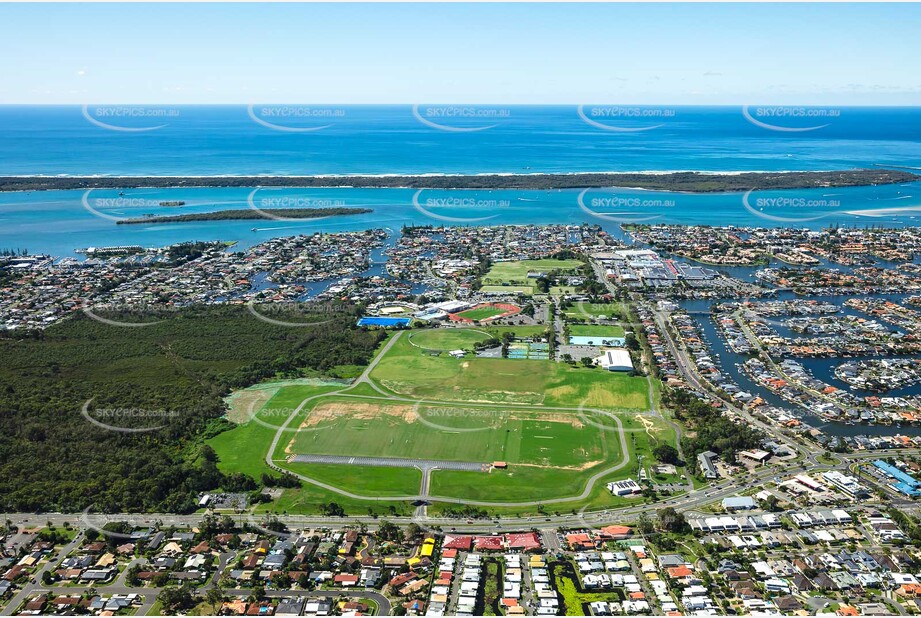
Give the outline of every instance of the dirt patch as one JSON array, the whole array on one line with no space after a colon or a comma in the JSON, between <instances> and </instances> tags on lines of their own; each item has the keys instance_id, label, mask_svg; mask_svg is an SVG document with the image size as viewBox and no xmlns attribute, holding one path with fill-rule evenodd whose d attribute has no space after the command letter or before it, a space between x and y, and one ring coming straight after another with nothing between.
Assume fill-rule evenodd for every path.
<instances>
[{"instance_id":1,"label":"dirt patch","mask_svg":"<svg viewBox=\"0 0 921 618\"><path fill-rule=\"evenodd\" d=\"M385 417L392 417L401 419L408 424L415 421L417 417L415 406L407 405L387 405L364 403L327 402L319 404L301 423L300 428L306 428L315 426L325 421L333 420L345 417L357 420L367 420Z\"/></svg>"},{"instance_id":2,"label":"dirt patch","mask_svg":"<svg viewBox=\"0 0 921 618\"><path fill-rule=\"evenodd\" d=\"M509 419L519 421L531 421L570 424L573 428L580 429L584 427L583 421L574 414L559 413L545 412L541 411L538 415L516 415L514 411L510 413Z\"/></svg>"},{"instance_id":3,"label":"dirt patch","mask_svg":"<svg viewBox=\"0 0 921 618\"><path fill-rule=\"evenodd\" d=\"M269 388L267 389L249 389L236 392L231 395L226 399L229 409L226 415L227 419L234 423L240 424L248 422L252 417L256 413L278 392L279 388Z\"/></svg>"},{"instance_id":4,"label":"dirt patch","mask_svg":"<svg viewBox=\"0 0 921 618\"><path fill-rule=\"evenodd\" d=\"M550 468L564 470L582 471L604 463L605 463L605 460L596 460L594 461L588 461L578 466L554 466L538 464L522 463L517 463L511 464L511 467L528 467L545 469Z\"/></svg>"},{"instance_id":5,"label":"dirt patch","mask_svg":"<svg viewBox=\"0 0 921 618\"><path fill-rule=\"evenodd\" d=\"M656 427L654 423L643 415L637 415L636 417L638 421L644 425L645 432L651 437L655 439L655 434L661 432L663 428Z\"/></svg>"}]
</instances>

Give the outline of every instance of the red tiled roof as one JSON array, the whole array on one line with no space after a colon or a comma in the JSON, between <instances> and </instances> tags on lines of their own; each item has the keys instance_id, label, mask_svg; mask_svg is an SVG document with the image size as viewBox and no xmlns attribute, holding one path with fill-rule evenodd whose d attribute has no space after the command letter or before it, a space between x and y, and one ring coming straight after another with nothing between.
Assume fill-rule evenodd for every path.
<instances>
[{"instance_id":1,"label":"red tiled roof","mask_svg":"<svg viewBox=\"0 0 921 618\"><path fill-rule=\"evenodd\" d=\"M515 533L506 535L506 541L509 549L523 549L527 550L534 549L539 549L541 546L540 538L536 532L530 532L526 533Z\"/></svg>"},{"instance_id":2,"label":"red tiled roof","mask_svg":"<svg viewBox=\"0 0 921 618\"><path fill-rule=\"evenodd\" d=\"M474 538L470 536L462 536L446 535L443 545L443 549L453 549L465 551L469 551Z\"/></svg>"},{"instance_id":3,"label":"red tiled roof","mask_svg":"<svg viewBox=\"0 0 921 618\"><path fill-rule=\"evenodd\" d=\"M477 550L499 550L503 549L502 537L484 536L479 536L475 538L475 546Z\"/></svg>"}]
</instances>

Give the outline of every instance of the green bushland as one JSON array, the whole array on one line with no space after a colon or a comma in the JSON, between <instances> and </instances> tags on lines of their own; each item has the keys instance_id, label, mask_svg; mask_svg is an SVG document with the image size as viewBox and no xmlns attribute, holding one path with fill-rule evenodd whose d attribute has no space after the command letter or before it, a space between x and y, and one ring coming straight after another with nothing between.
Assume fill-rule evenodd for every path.
<instances>
[{"instance_id":1,"label":"green bushland","mask_svg":"<svg viewBox=\"0 0 921 618\"><path fill-rule=\"evenodd\" d=\"M290 219L306 219L333 216L353 215L369 213L372 209L360 208L320 208L316 209L304 208L278 208L258 211L251 209L239 209L221 210L209 212L133 218L118 220L116 224L142 224L234 220L260 220L267 219L266 215Z\"/></svg>"},{"instance_id":2,"label":"green bushland","mask_svg":"<svg viewBox=\"0 0 921 618\"><path fill-rule=\"evenodd\" d=\"M499 603L502 597L503 565L499 558L495 557L489 557L484 562L485 570L483 582L482 603L482 612L484 616L491 616L502 615L499 607Z\"/></svg>"},{"instance_id":3,"label":"green bushland","mask_svg":"<svg viewBox=\"0 0 921 618\"><path fill-rule=\"evenodd\" d=\"M100 323L80 313L40 332L0 331L0 353L6 361L0 366L0 506L5 511L80 511L90 506L96 510L125 511L193 512L197 507L196 493L220 488L245 491L256 488L252 478L221 473L214 450L202 442L231 426L220 418L225 412L224 395L270 377L297 377L339 366L366 364L385 334L354 327L355 313L322 316L332 320L319 328L283 328L254 319L244 307L208 306L150 315L96 312L109 319L159 323L139 328L122 328ZM88 400L90 416L122 410L117 416L99 416L102 422L130 429L163 425L162 429L131 434L107 430L88 421L80 412Z\"/></svg>"},{"instance_id":4,"label":"green bushland","mask_svg":"<svg viewBox=\"0 0 921 618\"><path fill-rule=\"evenodd\" d=\"M920 176L907 171L879 169L790 172L749 172L738 174L707 174L696 172L673 172L664 174L620 173L447 175L443 176L349 176L349 185L356 188L439 189L528 189L536 190L630 187L664 191L699 192L743 192L752 189L768 189L825 188L916 182ZM133 188L172 188L193 185L203 187L340 187L343 179L333 176L292 177L288 176L182 177L115 177L99 178L28 176L0 176L0 191L25 191L106 188L118 189Z\"/></svg>"},{"instance_id":5,"label":"green bushland","mask_svg":"<svg viewBox=\"0 0 921 618\"><path fill-rule=\"evenodd\" d=\"M555 587L563 599L567 616L584 616L583 604L599 601L613 602L621 602L625 598L623 594L616 592L587 592L579 590L578 577L571 563L556 562L550 565Z\"/></svg>"}]
</instances>

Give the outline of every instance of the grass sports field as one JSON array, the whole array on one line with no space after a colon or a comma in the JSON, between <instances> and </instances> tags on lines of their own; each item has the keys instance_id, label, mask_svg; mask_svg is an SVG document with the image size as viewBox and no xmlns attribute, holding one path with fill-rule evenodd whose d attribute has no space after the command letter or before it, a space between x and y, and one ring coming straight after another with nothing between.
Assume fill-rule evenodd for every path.
<instances>
[{"instance_id":1,"label":"grass sports field","mask_svg":"<svg viewBox=\"0 0 921 618\"><path fill-rule=\"evenodd\" d=\"M511 282L526 280L529 272L539 272L548 273L552 271L566 272L575 270L582 266L583 262L573 259L566 260L550 259L508 261L495 263L484 278L484 281Z\"/></svg>"},{"instance_id":2,"label":"grass sports field","mask_svg":"<svg viewBox=\"0 0 921 618\"><path fill-rule=\"evenodd\" d=\"M531 502L578 496L592 475L616 466L604 481L636 477L636 455L644 455L644 463L652 461L651 450L661 440L674 443L674 433L663 420L640 411L648 411L648 385L646 379L548 361L467 357L455 359L440 351L469 348L477 342L509 330L523 337L543 332L543 327L475 327L416 330L400 335L369 375L375 384L395 394L390 398L364 383L350 390L345 384L326 383L262 385L235 394L230 417L240 425L209 440L218 455L222 472L241 472L259 479L263 473L276 474L264 461L277 429L297 410L271 457L275 464L303 476L363 496L383 498L380 502L351 498L305 482L302 488L285 489L272 503L257 506L257 512L317 512L323 503L337 502L350 513L406 514L414 508L407 502L387 501L388 497L418 495L423 476L419 469L291 462L293 455L340 455L450 461L485 464L504 460L509 468L483 471L435 470L430 476L429 495L438 513L439 497L490 502ZM612 496L599 482L586 498L560 504L559 509L621 505L625 499ZM614 419L601 413L577 411L581 405L613 413L625 428L626 454ZM488 507L495 513L535 513L536 505L517 507Z\"/></svg>"},{"instance_id":3,"label":"grass sports field","mask_svg":"<svg viewBox=\"0 0 921 618\"><path fill-rule=\"evenodd\" d=\"M628 309L621 303L599 303L577 302L564 310L564 314L569 318L582 319L593 319L597 317L622 319L628 315Z\"/></svg>"},{"instance_id":4,"label":"grass sports field","mask_svg":"<svg viewBox=\"0 0 921 618\"><path fill-rule=\"evenodd\" d=\"M440 351L448 351L460 349L471 350L475 344L490 338L487 331L474 328L441 328L435 329L414 331L408 334L406 340L412 345L425 350Z\"/></svg>"},{"instance_id":5,"label":"grass sports field","mask_svg":"<svg viewBox=\"0 0 921 618\"><path fill-rule=\"evenodd\" d=\"M405 336L395 344L372 372L371 378L393 393L418 399L423 399L477 403L521 403L576 407L581 403L606 409L648 409L646 379L592 369L578 368L551 361L511 360L498 358L452 358L444 355L434 356L415 346ZM412 342L422 346L414 337Z\"/></svg>"},{"instance_id":6,"label":"grass sports field","mask_svg":"<svg viewBox=\"0 0 921 618\"><path fill-rule=\"evenodd\" d=\"M587 336L610 337L622 337L626 334L623 327L615 325L574 324L570 324L568 328L571 336Z\"/></svg>"},{"instance_id":7,"label":"grass sports field","mask_svg":"<svg viewBox=\"0 0 921 618\"><path fill-rule=\"evenodd\" d=\"M557 468L580 468L587 462L604 460L605 449L599 428L583 423L577 414L565 414L560 412L442 405L414 405L396 402L357 400L344 397L332 397L315 406L301 424L303 430L292 435L285 453L302 454L351 455L488 463L502 461Z\"/></svg>"},{"instance_id":8,"label":"grass sports field","mask_svg":"<svg viewBox=\"0 0 921 618\"><path fill-rule=\"evenodd\" d=\"M509 294L518 294L533 295L535 291L535 287L526 285L517 285L513 286L509 285L484 285L480 288L482 292L495 292Z\"/></svg>"},{"instance_id":9,"label":"grass sports field","mask_svg":"<svg viewBox=\"0 0 921 618\"><path fill-rule=\"evenodd\" d=\"M488 305L484 305L465 311L458 313L457 315L463 318L474 321L486 319L498 316L506 312L507 311Z\"/></svg>"},{"instance_id":10,"label":"grass sports field","mask_svg":"<svg viewBox=\"0 0 921 618\"><path fill-rule=\"evenodd\" d=\"M548 273L552 271L569 272L574 271L582 266L582 262L578 260L537 259L539 260L528 260L501 262L494 263L489 271L482 279L482 290L491 291L520 292L526 294L534 294L536 290L534 284L534 280L528 278L528 272L537 272Z\"/></svg>"},{"instance_id":11,"label":"grass sports field","mask_svg":"<svg viewBox=\"0 0 921 618\"><path fill-rule=\"evenodd\" d=\"M548 327L541 325L528 325L502 326L484 325L477 328L484 331L488 332L491 336L499 338L506 332L510 332L517 338L521 338L542 337L546 332Z\"/></svg>"},{"instance_id":12,"label":"grass sports field","mask_svg":"<svg viewBox=\"0 0 921 618\"><path fill-rule=\"evenodd\" d=\"M219 456L218 468L224 473L242 473L259 480L262 474L278 475L265 464L265 456L278 427L306 398L338 390L341 386L288 385L279 387L273 397L250 407L248 400L233 416L240 421L256 416L255 420L243 422L233 429L224 432L206 441ZM386 468L354 468L347 470L342 466L317 466L311 470L311 477L321 481L352 487L355 492L384 492L377 495L402 494L402 489L411 489L410 495L417 493L421 475L417 470ZM284 489L280 498L272 503L258 505L257 512L294 512L317 513L321 503L337 502L351 512L367 513L369 508L377 514L411 514L412 506L404 502L372 502L352 499L316 486L304 484L302 488ZM303 472L293 465L292 470Z\"/></svg>"}]
</instances>

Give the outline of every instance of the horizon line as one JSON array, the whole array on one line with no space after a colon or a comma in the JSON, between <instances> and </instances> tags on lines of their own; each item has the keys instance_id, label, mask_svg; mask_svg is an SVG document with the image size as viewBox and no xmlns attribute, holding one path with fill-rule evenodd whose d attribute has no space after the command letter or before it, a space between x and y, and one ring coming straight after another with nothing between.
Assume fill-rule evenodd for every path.
<instances>
[{"instance_id":1,"label":"horizon line","mask_svg":"<svg viewBox=\"0 0 921 618\"><path fill-rule=\"evenodd\" d=\"M557 107L574 107L590 105L606 105L648 107L666 106L696 108L777 107L796 107L815 108L832 107L855 109L890 108L921 108L921 101L914 103L845 104L831 103L678 103L661 102L657 103L605 102L587 103L583 102L563 103L525 103L499 102L429 102L425 103L403 102L354 103L341 101L301 101L297 102L287 101L277 101L257 103L251 101L243 102L163 102L147 101L141 102L107 101L89 103L81 101L77 102L46 103L34 102L0 102L0 107L28 106L33 107L78 107L86 105L164 106L168 105L179 106L238 106L261 105L338 105L360 107L399 107L419 105L467 106Z\"/></svg>"}]
</instances>

